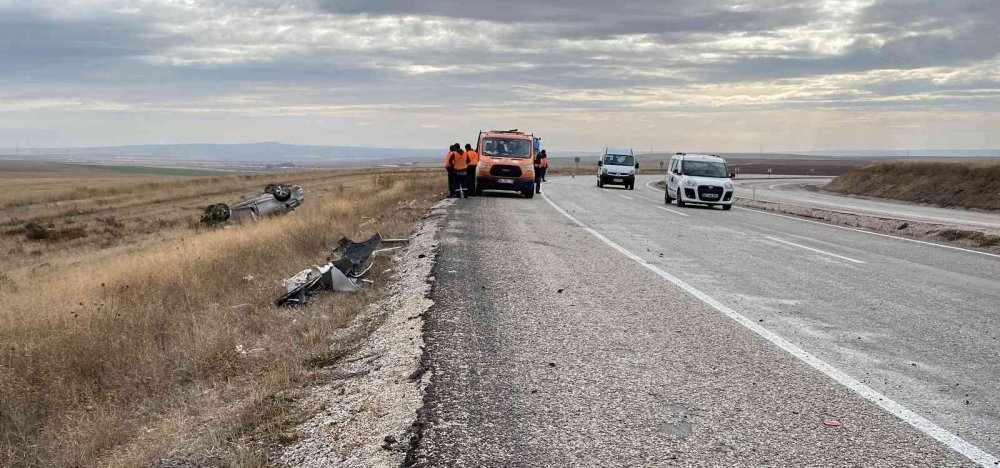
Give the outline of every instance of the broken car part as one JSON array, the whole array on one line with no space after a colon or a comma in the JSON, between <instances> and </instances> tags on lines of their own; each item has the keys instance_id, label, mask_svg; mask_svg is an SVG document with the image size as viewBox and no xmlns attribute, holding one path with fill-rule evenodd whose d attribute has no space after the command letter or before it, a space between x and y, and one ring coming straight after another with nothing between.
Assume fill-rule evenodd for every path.
<instances>
[{"instance_id":1,"label":"broken car part","mask_svg":"<svg viewBox=\"0 0 1000 468\"><path fill-rule=\"evenodd\" d=\"M380 234L377 233L368 240L361 242L355 242L343 237L338 243L331 258L341 251L340 257L324 265L305 270L284 281L286 293L276 300L275 305L280 306L305 305L311 293L321 289L355 293L361 290L359 282L369 282L360 278L369 272L373 265L372 257L376 250L383 242ZM401 240L392 240L393 243L400 243Z\"/></svg>"}]
</instances>

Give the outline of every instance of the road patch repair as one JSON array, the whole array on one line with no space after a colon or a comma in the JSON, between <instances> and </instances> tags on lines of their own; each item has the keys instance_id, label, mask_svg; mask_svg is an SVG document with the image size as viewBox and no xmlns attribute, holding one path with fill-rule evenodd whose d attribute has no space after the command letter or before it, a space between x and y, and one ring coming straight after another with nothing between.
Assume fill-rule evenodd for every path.
<instances>
[{"instance_id":1,"label":"road patch repair","mask_svg":"<svg viewBox=\"0 0 1000 468\"><path fill-rule=\"evenodd\" d=\"M419 225L407 244L394 250L396 280L392 284L389 297L373 305L353 321L346 333L364 334L369 337L333 365L320 370L334 376L330 381L312 389L298 404L312 416L294 428L295 441L282 450L280 461L290 466L313 467L344 466L348 467L397 466L402 464L412 436L414 418L421 404L426 384L421 359L424 342L422 332L425 312L433 305L429 295L433 279L432 271L437 253L437 235L440 224L453 200L447 199L437 204Z\"/></svg>"}]
</instances>

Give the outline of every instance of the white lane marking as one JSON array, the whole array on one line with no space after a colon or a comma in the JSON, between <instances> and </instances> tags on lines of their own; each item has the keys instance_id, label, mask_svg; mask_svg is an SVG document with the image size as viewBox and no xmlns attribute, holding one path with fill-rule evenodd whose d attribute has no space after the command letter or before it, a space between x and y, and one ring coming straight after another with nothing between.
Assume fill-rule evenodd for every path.
<instances>
[{"instance_id":1,"label":"white lane marking","mask_svg":"<svg viewBox=\"0 0 1000 468\"><path fill-rule=\"evenodd\" d=\"M774 213L756 209L747 208L736 206L735 209L745 210L778 217L835 228L895 239L910 242L931 246L955 250L998 258L1000 258L1000 255L953 246L924 241L874 232L860 229L837 225Z\"/></svg>"},{"instance_id":2,"label":"white lane marking","mask_svg":"<svg viewBox=\"0 0 1000 468\"><path fill-rule=\"evenodd\" d=\"M633 200L633 198L623 195L618 195L621 197L629 200Z\"/></svg>"},{"instance_id":3,"label":"white lane marking","mask_svg":"<svg viewBox=\"0 0 1000 468\"><path fill-rule=\"evenodd\" d=\"M777 238L768 236L766 238L771 240L793 246L814 252L826 255L845 260L855 263L861 264L865 264L866 262L859 260L854 259L818 249L802 245Z\"/></svg>"},{"instance_id":4,"label":"white lane marking","mask_svg":"<svg viewBox=\"0 0 1000 468\"><path fill-rule=\"evenodd\" d=\"M652 186L653 183L660 182L655 180L647 183L646 186L647 187L653 190L660 192L665 192L665 190L662 190Z\"/></svg>"},{"instance_id":5,"label":"white lane marking","mask_svg":"<svg viewBox=\"0 0 1000 468\"><path fill-rule=\"evenodd\" d=\"M666 211L682 216L686 217L691 215L684 213L661 206L659 206L656 208Z\"/></svg>"},{"instance_id":6,"label":"white lane marking","mask_svg":"<svg viewBox=\"0 0 1000 468\"><path fill-rule=\"evenodd\" d=\"M674 210L661 206L657 206L657 208L666 211L682 216L686 217L691 215L685 213ZM637 198L659 205L661 202L647 198L642 196L636 195Z\"/></svg>"},{"instance_id":7,"label":"white lane marking","mask_svg":"<svg viewBox=\"0 0 1000 468\"><path fill-rule=\"evenodd\" d=\"M899 240L931 246L955 250L988 256L1000 259L1000 255L996 254L947 245L913 239L848 227L842 226L790 216L750 208L746 208L734 205L734 208L793 220L821 225L833 228L842 229L862 233ZM656 181L651 181L645 184L648 188L660 192L665 191L652 186Z\"/></svg>"},{"instance_id":8,"label":"white lane marking","mask_svg":"<svg viewBox=\"0 0 1000 468\"><path fill-rule=\"evenodd\" d=\"M992 467L1000 463L1000 459L990 454L871 388L801 348L723 304L710 296L619 245L566 212L544 194L543 198L562 215L607 245L683 290L817 370L924 433L983 467Z\"/></svg>"}]
</instances>

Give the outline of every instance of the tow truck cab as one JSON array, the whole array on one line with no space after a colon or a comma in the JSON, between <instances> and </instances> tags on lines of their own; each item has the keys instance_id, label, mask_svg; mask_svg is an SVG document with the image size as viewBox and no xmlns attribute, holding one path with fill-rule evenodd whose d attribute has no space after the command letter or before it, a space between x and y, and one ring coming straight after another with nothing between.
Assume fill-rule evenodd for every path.
<instances>
[{"instance_id":1,"label":"tow truck cab","mask_svg":"<svg viewBox=\"0 0 1000 468\"><path fill-rule=\"evenodd\" d=\"M495 131L480 132L477 142L477 151L480 157L476 172L476 182L475 191L478 195L484 190L520 191L526 198L532 198L534 194L534 168L533 164L538 140L531 134L526 134L515 129L506 131L493 130Z\"/></svg>"}]
</instances>

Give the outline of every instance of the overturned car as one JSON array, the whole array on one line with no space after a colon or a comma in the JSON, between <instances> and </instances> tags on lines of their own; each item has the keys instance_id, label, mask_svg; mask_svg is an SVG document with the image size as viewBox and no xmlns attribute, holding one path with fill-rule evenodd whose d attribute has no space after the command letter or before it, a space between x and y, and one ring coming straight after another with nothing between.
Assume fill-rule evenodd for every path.
<instances>
[{"instance_id":1,"label":"overturned car","mask_svg":"<svg viewBox=\"0 0 1000 468\"><path fill-rule=\"evenodd\" d=\"M285 214L297 208L304 200L304 191L302 187L296 185L282 184L270 184L265 187L264 192L231 205L220 203L207 206L201 218L201 222L206 225L215 225L227 223L238 223L246 221L255 221L264 216Z\"/></svg>"}]
</instances>

